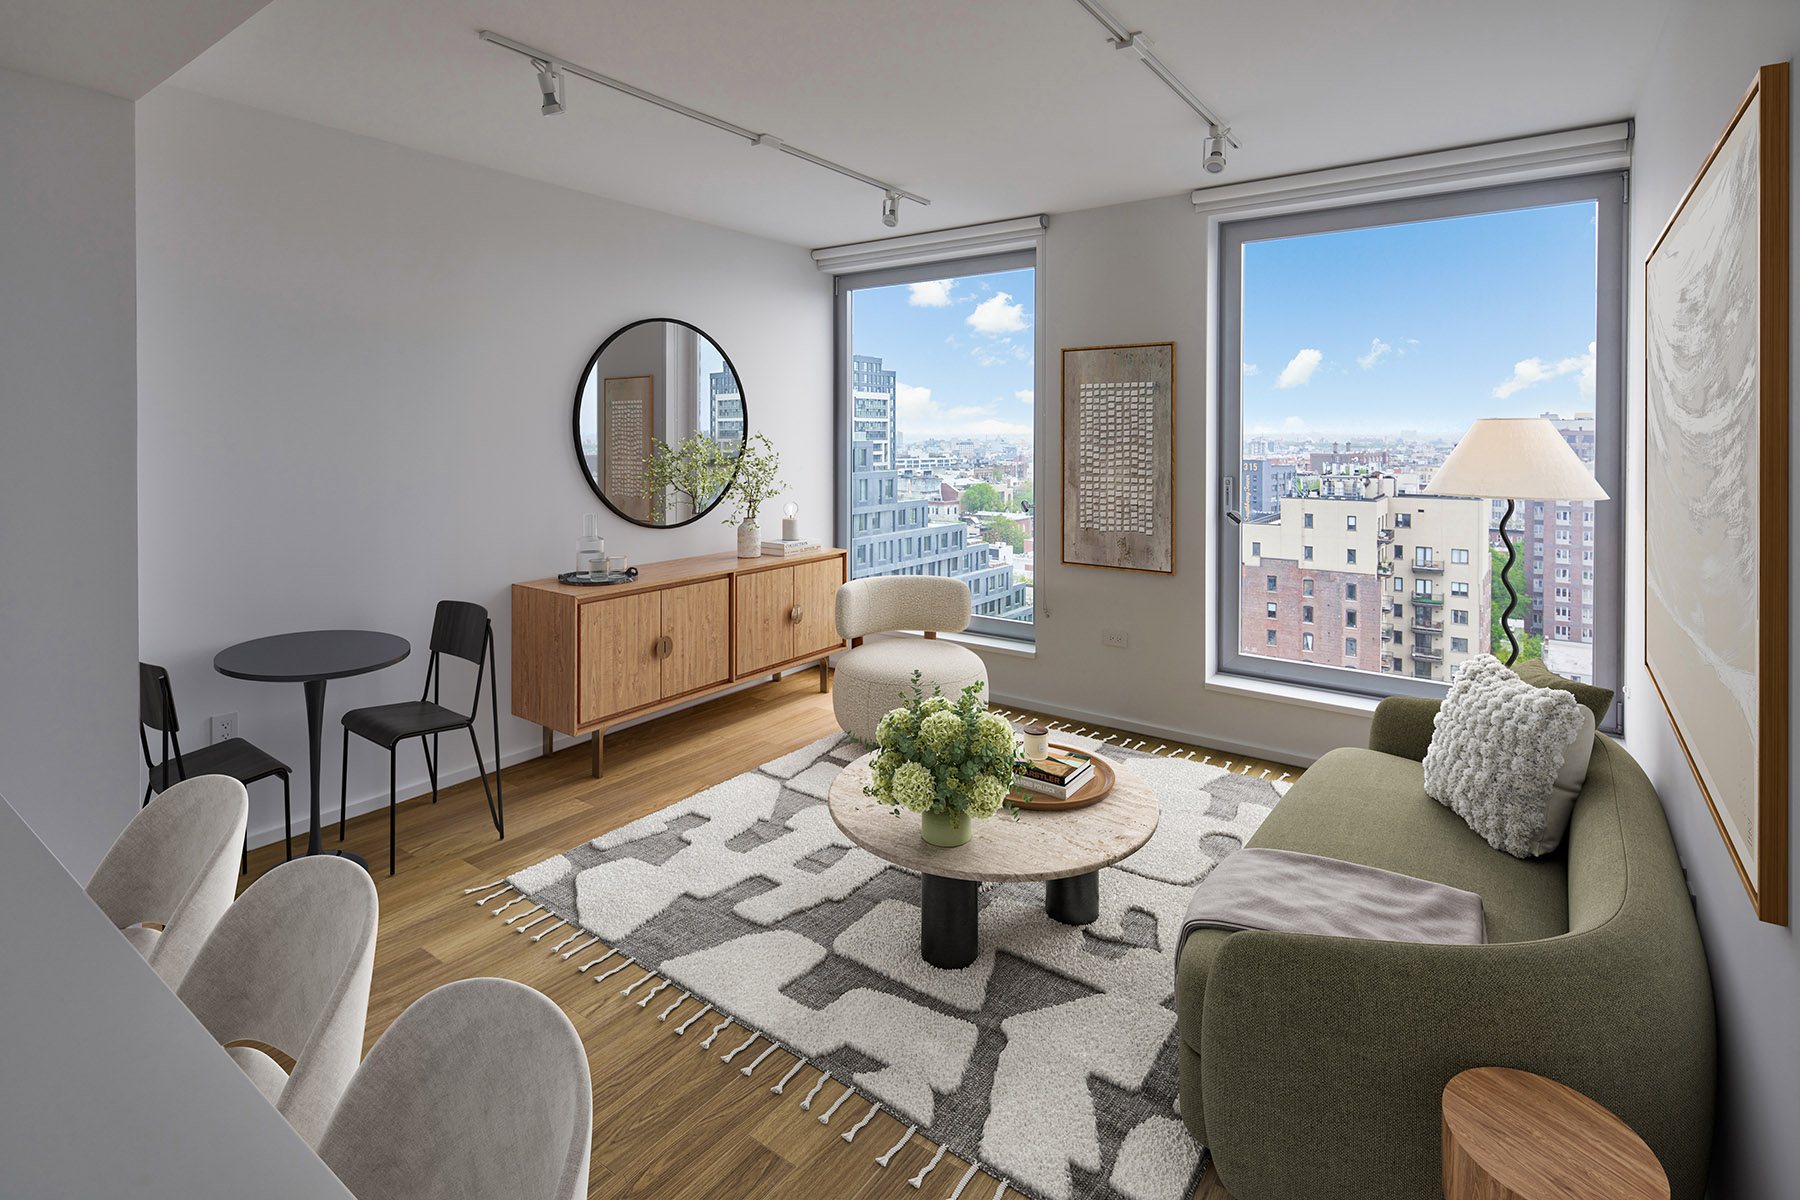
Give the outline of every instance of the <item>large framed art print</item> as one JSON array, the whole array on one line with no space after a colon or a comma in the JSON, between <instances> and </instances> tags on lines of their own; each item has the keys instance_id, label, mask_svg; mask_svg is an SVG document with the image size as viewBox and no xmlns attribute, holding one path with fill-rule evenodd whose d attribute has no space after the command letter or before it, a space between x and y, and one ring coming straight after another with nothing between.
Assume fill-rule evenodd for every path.
<instances>
[{"instance_id":1,"label":"large framed art print","mask_svg":"<svg viewBox=\"0 0 1800 1200\"><path fill-rule=\"evenodd\" d=\"M1062 352L1062 562L1071 564L1170 574L1174 573L1174 343L1065 348Z\"/></svg>"},{"instance_id":2,"label":"large framed art print","mask_svg":"<svg viewBox=\"0 0 1800 1200\"><path fill-rule=\"evenodd\" d=\"M1645 261L1645 662L1704 798L1761 921L1787 924L1789 587L1789 69L1781 64L1762 68Z\"/></svg>"}]
</instances>

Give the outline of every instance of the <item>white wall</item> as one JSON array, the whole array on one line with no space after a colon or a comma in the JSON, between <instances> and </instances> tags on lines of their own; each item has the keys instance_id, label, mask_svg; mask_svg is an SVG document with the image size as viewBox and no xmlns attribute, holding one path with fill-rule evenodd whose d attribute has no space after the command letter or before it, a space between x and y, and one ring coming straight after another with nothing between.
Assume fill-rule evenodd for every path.
<instances>
[{"instance_id":1,"label":"white wall","mask_svg":"<svg viewBox=\"0 0 1800 1200\"><path fill-rule=\"evenodd\" d=\"M352 706L417 698L434 602L450 596L486 604L496 622L502 714L509 713L510 583L571 569L583 513L600 510L609 550L639 562L734 548L736 538L717 514L680 531L641 530L607 513L585 485L570 438L570 408L581 369L597 345L620 325L647 316L681 317L709 332L741 368L751 420L784 453L784 475L805 512L831 512L830 290L805 251L167 88L138 104L142 655L169 668L188 737L203 743L209 714L238 711L241 734L297 767L296 830L305 827L305 718L300 687L226 680L211 669L214 652L238 640L292 629L367 626L410 638L415 656L388 671L329 685L323 804L336 817L341 713ZM360 741L351 748L352 809L386 803L385 755ZM253 787L252 830L264 840L280 826L279 784ZM537 754L539 729L504 715L501 740L512 758ZM416 742L401 751L403 797L428 786ZM473 775L468 747L444 743L452 779Z\"/></svg>"},{"instance_id":2,"label":"white wall","mask_svg":"<svg viewBox=\"0 0 1800 1200\"><path fill-rule=\"evenodd\" d=\"M137 808L136 687L136 504L132 105L103 93L0 69L0 790L77 879L85 879Z\"/></svg>"},{"instance_id":3,"label":"white wall","mask_svg":"<svg viewBox=\"0 0 1800 1200\"><path fill-rule=\"evenodd\" d=\"M1206 409L1207 256L1205 223L1185 195L1052 216L1042 262L1046 355L1038 374L1037 434L1044 477L1038 485L1037 648L1032 658L994 652L985 656L995 697L1287 761L1307 762L1333 747L1365 743L1368 718L1229 694L1205 688L1205 630L1213 612L1205 558L1211 506L1203 470L1210 443ZM1057 548L1060 527L1060 348L1155 341L1176 342L1175 574L1164 575L1062 565ZM1125 650L1103 646L1101 628L1123 629L1130 640Z\"/></svg>"},{"instance_id":4,"label":"white wall","mask_svg":"<svg viewBox=\"0 0 1800 1200\"><path fill-rule=\"evenodd\" d=\"M1800 1139L1793 1134L1800 1112L1800 951L1793 929L1758 922L1643 666L1643 513L1641 503L1628 505L1627 745L1659 789L1689 877L1712 971L1719 1019L1720 1078L1712 1195L1718 1200L1752 1200L1793 1194L1800 1176ZM1642 263L1760 66L1800 56L1800 6L1789 0L1684 0L1665 27L1638 106L1633 171L1627 371L1630 434L1626 497L1641 501L1644 418ZM1796 156L1791 221L1800 231L1800 160ZM1800 866L1800 820L1790 820L1789 860ZM1765 570L1787 567L1798 616L1800 597L1791 563L1764 563ZM1789 809L1800 807L1800 762L1796 759ZM1800 309L1796 306L1792 346L1800 352ZM1790 920L1800 921L1799 893L1790 905ZM1800 720L1772 735L1793 737ZM1800 478L1800 439L1795 438L1796 478ZM1799 268L1790 291L1800 297ZM1792 527L1800 533L1799 502Z\"/></svg>"}]
</instances>

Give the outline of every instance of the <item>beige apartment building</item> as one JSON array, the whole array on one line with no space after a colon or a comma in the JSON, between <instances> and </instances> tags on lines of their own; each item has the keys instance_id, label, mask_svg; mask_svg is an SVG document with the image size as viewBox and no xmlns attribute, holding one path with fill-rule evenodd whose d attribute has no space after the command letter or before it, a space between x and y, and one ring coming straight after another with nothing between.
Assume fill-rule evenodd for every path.
<instances>
[{"instance_id":1,"label":"beige apartment building","mask_svg":"<svg viewBox=\"0 0 1800 1200\"><path fill-rule=\"evenodd\" d=\"M1370 477L1333 489L1337 495L1282 498L1279 512L1243 525L1240 588L1240 645L1244 654L1444 681L1463 660L1490 650L1492 566L1488 550L1489 505L1480 499L1396 493L1393 479Z\"/></svg>"}]
</instances>

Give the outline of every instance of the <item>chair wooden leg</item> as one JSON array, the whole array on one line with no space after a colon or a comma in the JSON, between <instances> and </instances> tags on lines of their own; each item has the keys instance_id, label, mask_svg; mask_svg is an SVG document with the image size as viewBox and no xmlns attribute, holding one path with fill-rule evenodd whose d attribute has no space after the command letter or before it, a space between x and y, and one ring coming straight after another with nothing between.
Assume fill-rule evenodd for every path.
<instances>
[{"instance_id":1,"label":"chair wooden leg","mask_svg":"<svg viewBox=\"0 0 1800 1200\"><path fill-rule=\"evenodd\" d=\"M396 813L396 779L397 747L390 747L390 876L395 875Z\"/></svg>"},{"instance_id":2,"label":"chair wooden leg","mask_svg":"<svg viewBox=\"0 0 1800 1200\"><path fill-rule=\"evenodd\" d=\"M291 861L292 857L291 800L291 774L284 771L281 776L284 789L284 845L285 861Z\"/></svg>"},{"instance_id":3,"label":"chair wooden leg","mask_svg":"<svg viewBox=\"0 0 1800 1200\"><path fill-rule=\"evenodd\" d=\"M350 732L346 726L344 733L341 760L340 821L339 840L343 842L345 834L345 819L347 808L347 761Z\"/></svg>"}]
</instances>

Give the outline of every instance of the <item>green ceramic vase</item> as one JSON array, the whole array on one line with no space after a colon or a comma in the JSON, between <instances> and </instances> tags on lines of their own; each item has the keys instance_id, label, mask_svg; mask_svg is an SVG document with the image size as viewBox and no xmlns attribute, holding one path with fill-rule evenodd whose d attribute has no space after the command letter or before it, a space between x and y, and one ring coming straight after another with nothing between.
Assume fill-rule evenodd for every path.
<instances>
[{"instance_id":1,"label":"green ceramic vase","mask_svg":"<svg viewBox=\"0 0 1800 1200\"><path fill-rule=\"evenodd\" d=\"M973 820L966 812L940 813L927 811L921 815L921 829L923 840L930 844L942 847L954 847L966 844L972 836Z\"/></svg>"}]
</instances>

